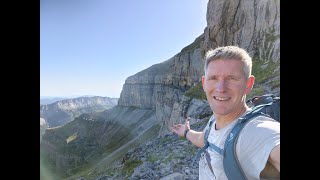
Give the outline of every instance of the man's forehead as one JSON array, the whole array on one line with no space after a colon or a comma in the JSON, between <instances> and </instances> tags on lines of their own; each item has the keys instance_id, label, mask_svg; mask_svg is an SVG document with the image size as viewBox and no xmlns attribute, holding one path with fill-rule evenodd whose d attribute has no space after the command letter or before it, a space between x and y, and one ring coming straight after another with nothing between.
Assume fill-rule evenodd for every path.
<instances>
[{"instance_id":1,"label":"man's forehead","mask_svg":"<svg viewBox=\"0 0 320 180\"><path fill-rule=\"evenodd\" d=\"M214 75L223 73L224 74L236 75L244 73L244 62L237 60L214 60L216 61L211 61L208 65L207 72L208 76L210 74Z\"/></svg>"},{"instance_id":2,"label":"man's forehead","mask_svg":"<svg viewBox=\"0 0 320 180\"><path fill-rule=\"evenodd\" d=\"M218 68L220 69L222 65L224 69L240 69L245 66L244 62L243 62L239 60L214 60L216 61L211 61L208 65L208 69L211 68Z\"/></svg>"}]
</instances>

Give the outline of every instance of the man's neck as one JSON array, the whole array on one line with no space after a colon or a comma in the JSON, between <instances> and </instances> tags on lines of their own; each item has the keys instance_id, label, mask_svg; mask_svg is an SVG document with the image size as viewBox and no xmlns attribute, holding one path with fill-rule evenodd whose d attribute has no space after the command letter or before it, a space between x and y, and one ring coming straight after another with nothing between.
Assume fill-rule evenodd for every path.
<instances>
[{"instance_id":1,"label":"man's neck","mask_svg":"<svg viewBox=\"0 0 320 180\"><path fill-rule=\"evenodd\" d=\"M218 115L215 115L216 126L214 127L217 129L221 129L225 127L236 120L248 110L248 107L245 105L243 106L238 110L227 115L222 116Z\"/></svg>"}]
</instances>

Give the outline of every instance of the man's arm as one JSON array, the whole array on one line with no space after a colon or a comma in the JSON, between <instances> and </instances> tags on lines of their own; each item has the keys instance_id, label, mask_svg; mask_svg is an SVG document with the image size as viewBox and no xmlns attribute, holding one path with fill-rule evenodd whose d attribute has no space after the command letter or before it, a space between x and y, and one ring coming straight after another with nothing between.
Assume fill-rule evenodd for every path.
<instances>
[{"instance_id":1,"label":"man's arm","mask_svg":"<svg viewBox=\"0 0 320 180\"><path fill-rule=\"evenodd\" d=\"M185 133L185 131L189 129L189 130L186 135L186 138L193 144L198 147L203 147L204 145L204 133L202 132L195 131L190 129L189 118L187 118L185 124L181 124L173 125L172 129L171 129L173 133L174 133L182 137L184 137Z\"/></svg>"},{"instance_id":2,"label":"man's arm","mask_svg":"<svg viewBox=\"0 0 320 180\"><path fill-rule=\"evenodd\" d=\"M204 133L202 132L195 131L190 129L187 134L186 137L190 142L196 146L201 148L202 147L204 146Z\"/></svg>"},{"instance_id":3,"label":"man's arm","mask_svg":"<svg viewBox=\"0 0 320 180\"><path fill-rule=\"evenodd\" d=\"M280 172L280 144L276 146L272 149L272 150L269 157L268 161Z\"/></svg>"}]
</instances>

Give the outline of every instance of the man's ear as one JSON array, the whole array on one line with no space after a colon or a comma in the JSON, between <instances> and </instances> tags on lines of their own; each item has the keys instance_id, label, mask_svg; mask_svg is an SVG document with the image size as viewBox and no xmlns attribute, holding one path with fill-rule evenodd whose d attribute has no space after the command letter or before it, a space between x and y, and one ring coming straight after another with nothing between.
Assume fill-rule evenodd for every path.
<instances>
[{"instance_id":1,"label":"man's ear","mask_svg":"<svg viewBox=\"0 0 320 180\"><path fill-rule=\"evenodd\" d=\"M203 75L201 81L202 79L202 85L204 92L205 90L205 83L204 85L205 77Z\"/></svg>"},{"instance_id":2,"label":"man's ear","mask_svg":"<svg viewBox=\"0 0 320 180\"><path fill-rule=\"evenodd\" d=\"M248 78L247 84L246 87L247 85L245 92L246 95L250 93L253 87L255 78L253 75L249 75L251 76Z\"/></svg>"}]
</instances>

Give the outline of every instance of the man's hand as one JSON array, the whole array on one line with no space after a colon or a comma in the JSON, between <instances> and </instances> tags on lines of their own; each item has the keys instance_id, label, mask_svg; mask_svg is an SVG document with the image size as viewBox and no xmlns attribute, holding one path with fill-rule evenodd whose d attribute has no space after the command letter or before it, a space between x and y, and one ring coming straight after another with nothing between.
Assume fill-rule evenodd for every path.
<instances>
[{"instance_id":1,"label":"man's hand","mask_svg":"<svg viewBox=\"0 0 320 180\"><path fill-rule=\"evenodd\" d=\"M188 117L187 119L186 117L185 124L178 124L176 125L174 124L171 129L172 132L182 137L184 137L184 134L187 129L190 129L190 122L189 124L190 117Z\"/></svg>"}]
</instances>

